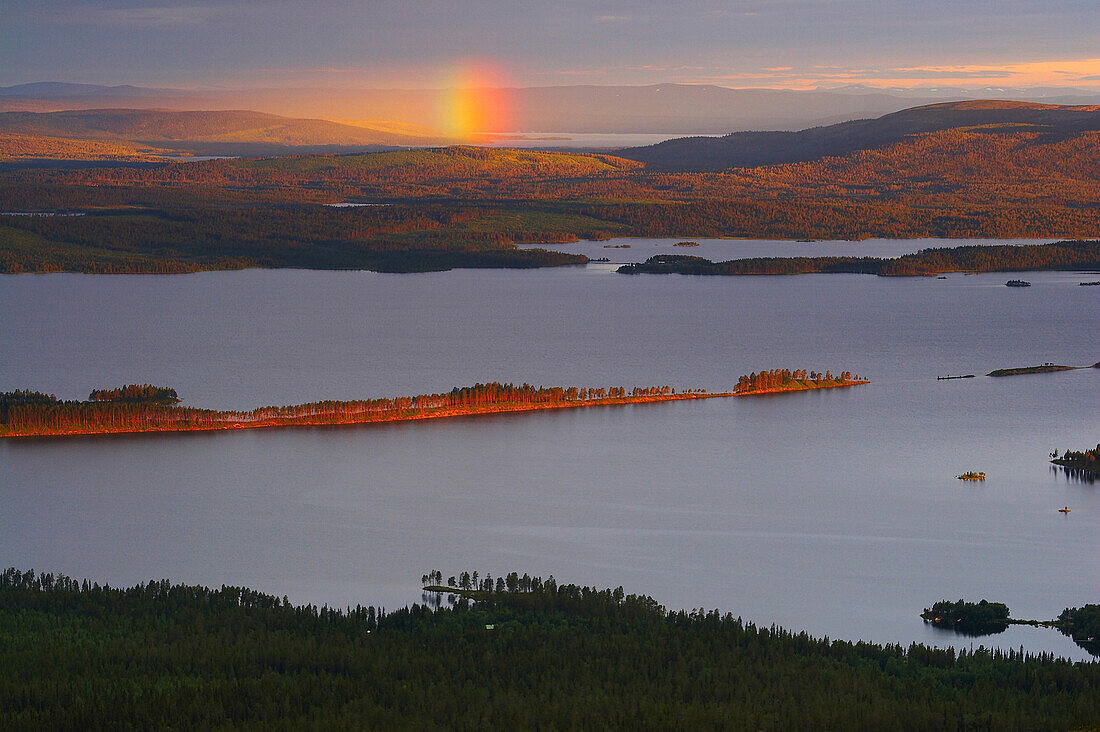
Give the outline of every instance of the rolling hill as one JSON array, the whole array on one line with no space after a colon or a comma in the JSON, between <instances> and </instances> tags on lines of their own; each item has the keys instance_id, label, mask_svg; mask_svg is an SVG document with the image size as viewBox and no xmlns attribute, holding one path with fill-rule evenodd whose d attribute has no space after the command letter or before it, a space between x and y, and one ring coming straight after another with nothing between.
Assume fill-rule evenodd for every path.
<instances>
[{"instance_id":1,"label":"rolling hill","mask_svg":"<svg viewBox=\"0 0 1100 732\"><path fill-rule=\"evenodd\" d=\"M911 136L962 128L989 133L1033 133L1040 142L1060 141L1081 133L1100 130L1100 106L1066 106L1007 101L969 101L934 104L904 110L873 119L856 120L794 132L739 132L720 137L693 137L670 140L654 145L617 151L617 155L645 163L650 168L668 171L707 171L808 162L827 157L839 157L862 150L876 149L904 141Z\"/></svg>"},{"instance_id":2,"label":"rolling hill","mask_svg":"<svg viewBox=\"0 0 1100 732\"><path fill-rule=\"evenodd\" d=\"M334 146L353 147L419 145L439 142L442 138L416 130L401 131L401 126L390 123L374 128L335 123L326 120L292 118L251 111L179 111L128 109L94 109L51 112L0 112L0 133L18 134L42 137L121 142L177 147L200 143L230 145L253 144L288 146Z\"/></svg>"}]
</instances>

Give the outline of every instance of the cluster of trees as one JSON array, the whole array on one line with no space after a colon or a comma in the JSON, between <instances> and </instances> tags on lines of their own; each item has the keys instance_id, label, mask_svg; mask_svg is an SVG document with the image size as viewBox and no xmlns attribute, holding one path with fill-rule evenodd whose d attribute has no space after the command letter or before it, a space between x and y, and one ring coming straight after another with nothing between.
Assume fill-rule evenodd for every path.
<instances>
[{"instance_id":1,"label":"cluster of trees","mask_svg":"<svg viewBox=\"0 0 1100 732\"><path fill-rule=\"evenodd\" d=\"M1100 443L1096 448L1083 451L1066 450L1059 458L1056 450L1052 455L1053 462L1069 468L1086 471L1093 473L1100 473Z\"/></svg>"},{"instance_id":2,"label":"cluster of trees","mask_svg":"<svg viewBox=\"0 0 1100 732\"><path fill-rule=\"evenodd\" d=\"M0 393L0 434L21 435L74 434L96 432L160 431L210 429L254 425L332 424L398 420L428 415L578 405L608 401L668 398L676 392L670 386L625 388L536 387L531 385L491 382L467 387L457 387L450 392L402 397L347 401L329 400L289 406L267 406L248 411L201 409L177 406L178 398L174 389L144 385L131 385L117 389L92 391L89 401L61 400L50 394L26 391ZM695 389L683 393L700 393Z\"/></svg>"},{"instance_id":3,"label":"cluster of trees","mask_svg":"<svg viewBox=\"0 0 1100 732\"><path fill-rule=\"evenodd\" d=\"M422 584L434 591L457 590L470 591L469 597L480 597L494 593L556 593L557 584L552 574L545 582L539 577L532 577L526 573L521 576L515 572L494 579L488 571L481 575L478 571L464 571L457 575L450 576L444 585L442 571L433 570L421 577ZM615 592L622 595L622 587Z\"/></svg>"},{"instance_id":4,"label":"cluster of trees","mask_svg":"<svg viewBox=\"0 0 1100 732\"><path fill-rule=\"evenodd\" d=\"M759 391L772 391L820 387L857 382L863 380L858 376L853 376L850 371L844 371L836 377L828 370L824 373L804 370L774 369L768 371L754 372L748 375L742 375L734 389L734 393L745 393Z\"/></svg>"},{"instance_id":5,"label":"cluster of trees","mask_svg":"<svg viewBox=\"0 0 1100 732\"><path fill-rule=\"evenodd\" d=\"M342 610L300 604L239 587L205 588L155 581L122 590L62 576L9 569L0 580L0 727L52 729L266 727L302 728L549 727L727 727L753 729L896 728L903 719L905 729L1073 729L1100 719L1100 663L1076 664L1044 654L828 641L774 627L758 626L717 610L667 611L652 598L509 573L493 581L493 592L456 590L461 600L436 610L420 604L393 611L359 606Z\"/></svg>"},{"instance_id":6,"label":"cluster of trees","mask_svg":"<svg viewBox=\"0 0 1100 732\"><path fill-rule=\"evenodd\" d=\"M937 602L930 608L926 608L921 617L936 626L950 629L962 634L978 636L1002 632L1007 629L1009 618L1009 609L1005 604L988 602L984 599L977 603L968 602L961 599L955 602L944 600Z\"/></svg>"},{"instance_id":7,"label":"cluster of trees","mask_svg":"<svg viewBox=\"0 0 1100 732\"><path fill-rule=\"evenodd\" d=\"M180 401L176 389L165 387L158 387L147 384L138 385L134 384L110 389L98 389L91 391L87 401L98 402L154 402L175 404Z\"/></svg>"},{"instance_id":8,"label":"cluster of trees","mask_svg":"<svg viewBox=\"0 0 1100 732\"><path fill-rule=\"evenodd\" d=\"M748 258L718 262L686 255L655 255L644 262L624 265L616 271L627 274L753 275L777 275L815 273L856 273L886 276L926 276L956 271L982 272L1037 270L1088 270L1100 268L1100 241L1062 241L1037 245L967 246L927 249L893 259L869 257L794 257Z\"/></svg>"}]
</instances>

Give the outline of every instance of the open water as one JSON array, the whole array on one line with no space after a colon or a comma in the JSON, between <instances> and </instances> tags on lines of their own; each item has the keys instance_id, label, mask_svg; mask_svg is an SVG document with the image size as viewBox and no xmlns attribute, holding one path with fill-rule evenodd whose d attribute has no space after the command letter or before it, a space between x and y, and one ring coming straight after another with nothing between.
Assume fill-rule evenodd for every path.
<instances>
[{"instance_id":1,"label":"open water","mask_svg":"<svg viewBox=\"0 0 1100 732\"><path fill-rule=\"evenodd\" d=\"M1084 659L1089 656L1055 631L1015 627L1000 635L965 639L923 625L920 610L939 599L986 599L1008 603L1014 617L1052 619L1065 607L1100 601L1100 486L1069 478L1047 463L1050 450L1092 448L1100 439L1100 369L989 379L988 370L1047 362L1084 366L1100 361L1100 288L1076 286L1096 274L1027 273L1031 288L1007 288L1005 274L903 279L853 275L724 278L616 275L613 263L537 271L458 271L417 275L259 270L167 276L20 275L0 277L0 390L30 388L83 399L92 388L144 382L175 387L187 405L228 408L431 392L492 380L578 386L665 385L724 390L742 374L774 367L849 370L873 379L870 385L822 392L370 426L0 442L0 565L56 571L118 585L162 577L190 583L246 585L300 602L400 606L420 600L419 577L428 571L522 572L651 595L666 606L720 608L753 621L848 639L1022 648ZM872 256L891 256L929 246L928 242L803 243L819 254L847 253L854 245ZM753 242L708 243L709 258L752 256ZM984 469L985 483L963 483L955 474ZM626 252L668 249L637 239ZM936 375L967 373L975 379L936 381Z\"/></svg>"}]
</instances>

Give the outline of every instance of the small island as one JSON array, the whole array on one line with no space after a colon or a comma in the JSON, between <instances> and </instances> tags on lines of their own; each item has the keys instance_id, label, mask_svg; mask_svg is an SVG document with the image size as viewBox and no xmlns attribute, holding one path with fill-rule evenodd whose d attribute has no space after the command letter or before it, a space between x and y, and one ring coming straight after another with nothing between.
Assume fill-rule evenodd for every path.
<instances>
[{"instance_id":1,"label":"small island","mask_svg":"<svg viewBox=\"0 0 1100 732\"><path fill-rule=\"evenodd\" d=\"M1030 287L1031 283L1029 281L1014 279L1006 282L1006 287Z\"/></svg>"},{"instance_id":2,"label":"small island","mask_svg":"<svg viewBox=\"0 0 1100 732\"><path fill-rule=\"evenodd\" d=\"M678 247L697 247L700 245L694 241L683 241L674 244L673 246Z\"/></svg>"},{"instance_id":3,"label":"small island","mask_svg":"<svg viewBox=\"0 0 1100 732\"><path fill-rule=\"evenodd\" d=\"M831 372L778 369L742 376L730 391L712 392L700 389L677 390L669 386L590 388L566 387L538 387L495 382L457 388L445 393L350 401L325 401L289 406L267 406L247 411L202 409L179 406L175 389L131 384L117 389L94 390L87 401L64 401L51 394L32 391L0 392L0 438L227 430L252 428L353 425L480 415L730 397L845 387L869 382L846 371L835 377Z\"/></svg>"},{"instance_id":4,"label":"small island","mask_svg":"<svg viewBox=\"0 0 1100 732\"><path fill-rule=\"evenodd\" d=\"M989 372L986 376L995 377L1000 377L1018 375L1058 372L1078 369L1074 366L1058 365L1051 363L1045 363L1037 366L1019 367L1015 368L999 369Z\"/></svg>"},{"instance_id":5,"label":"small island","mask_svg":"<svg viewBox=\"0 0 1100 732\"><path fill-rule=\"evenodd\" d=\"M984 481L986 478L984 471L970 471L957 476L956 477L957 479L965 481Z\"/></svg>"},{"instance_id":6,"label":"small island","mask_svg":"<svg viewBox=\"0 0 1100 732\"><path fill-rule=\"evenodd\" d=\"M1009 609L1005 604L988 602L984 599L977 603L966 602L961 599L956 602L944 600L937 602L930 608L925 608L921 616L926 622L938 627L949 629L961 634L972 635L983 635L1001 632L1008 628L1009 621Z\"/></svg>"}]
</instances>

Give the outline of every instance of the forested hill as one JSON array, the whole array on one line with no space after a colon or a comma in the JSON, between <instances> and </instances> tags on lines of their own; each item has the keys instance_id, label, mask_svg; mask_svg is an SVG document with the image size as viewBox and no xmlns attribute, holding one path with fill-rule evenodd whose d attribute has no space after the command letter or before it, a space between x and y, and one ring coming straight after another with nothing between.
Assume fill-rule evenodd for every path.
<instances>
[{"instance_id":1,"label":"forested hill","mask_svg":"<svg viewBox=\"0 0 1100 732\"><path fill-rule=\"evenodd\" d=\"M457 598L453 606L441 606L441 594L425 594L426 603L386 613L372 606L338 610L300 605L242 587L207 588L154 581L122 590L52 574L8 569L0 575L0 728L7 729L755 729L1052 730L1083 729L1100 718L1100 665L1012 651L956 650L815 639L804 633L757 626L720 611L667 611L652 598L510 573L496 578L463 572L461 583L479 590L444 590ZM1078 625L1089 619L1090 606L1063 613Z\"/></svg>"},{"instance_id":2,"label":"forested hill","mask_svg":"<svg viewBox=\"0 0 1100 732\"><path fill-rule=\"evenodd\" d=\"M992 133L1038 133L1038 142L1057 142L1082 133L1100 131L1100 107L1049 105L1009 101L969 101L935 104L907 109L874 119L857 120L792 132L738 132L720 137L692 137L669 140L655 145L619 150L617 155L645 163L651 168L670 171L710 171L738 167L752 167L811 161L826 157L843 156L861 150L875 149L899 142L910 136L963 128Z\"/></svg>"},{"instance_id":3,"label":"forested hill","mask_svg":"<svg viewBox=\"0 0 1100 732\"><path fill-rule=\"evenodd\" d=\"M158 144L184 142L231 143L259 143L298 146L337 145L346 146L427 144L440 141L440 137L409 127L380 124L373 127L347 125L319 119L301 119L249 111L180 111L121 109L98 109L49 112L0 112L0 132L69 139L126 141Z\"/></svg>"}]
</instances>

